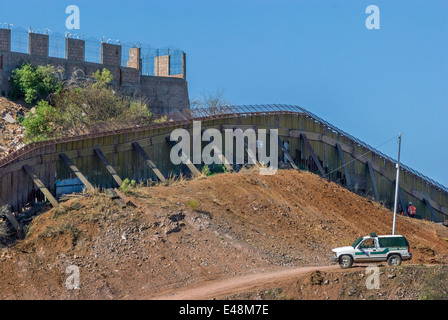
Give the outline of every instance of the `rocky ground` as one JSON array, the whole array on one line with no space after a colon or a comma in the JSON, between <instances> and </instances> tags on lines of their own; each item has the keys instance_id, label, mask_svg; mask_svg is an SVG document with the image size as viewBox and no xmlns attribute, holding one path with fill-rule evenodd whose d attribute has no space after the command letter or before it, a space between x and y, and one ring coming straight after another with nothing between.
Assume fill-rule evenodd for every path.
<instances>
[{"instance_id":1,"label":"rocky ground","mask_svg":"<svg viewBox=\"0 0 448 320\"><path fill-rule=\"evenodd\" d=\"M277 283L258 290L244 292L224 297L221 299L236 300L242 299L253 300L368 300L429 300L448 299L448 265L406 265L402 267L394 268L379 263L378 268L378 286L373 286L373 271L368 271L367 266L362 267L358 266L352 269L346 270L319 271L309 272L303 276L289 279L288 282Z\"/></svg>"},{"instance_id":2,"label":"rocky ground","mask_svg":"<svg viewBox=\"0 0 448 320\"><path fill-rule=\"evenodd\" d=\"M131 189L126 196L134 204L122 209L105 194L98 192L61 203L58 208L46 208L28 225L26 238L0 250L0 299L135 299L148 297L201 283L305 266L330 266L330 252L332 248L351 244L357 237L374 232L378 234L390 234L392 213L378 203L361 197L335 184L310 173L291 170L280 170L275 176L261 176L257 172L224 174L187 181L170 182L156 186ZM236 298L340 299L383 299L392 297L411 299L422 298L421 286L414 290L403 279L424 279L425 269L414 265L428 264L441 267L447 263L448 249L448 228L439 224L398 216L397 233L405 235L410 243L414 259L393 270L382 266L382 285L390 284L390 290L381 295L367 291L354 285L354 280L361 284L366 269L320 271L320 276L309 273L300 277L295 276L282 284L266 285L266 289L237 293ZM80 289L67 290L68 266L77 266L80 274ZM432 266L435 275L447 273ZM316 278L312 283L310 277Z\"/></svg>"},{"instance_id":3,"label":"rocky ground","mask_svg":"<svg viewBox=\"0 0 448 320\"><path fill-rule=\"evenodd\" d=\"M28 110L20 105L8 100L4 97L0 97L0 158L4 157L13 151L16 150L22 146L22 141L24 130L24 128L18 123L19 117L24 117Z\"/></svg>"}]
</instances>

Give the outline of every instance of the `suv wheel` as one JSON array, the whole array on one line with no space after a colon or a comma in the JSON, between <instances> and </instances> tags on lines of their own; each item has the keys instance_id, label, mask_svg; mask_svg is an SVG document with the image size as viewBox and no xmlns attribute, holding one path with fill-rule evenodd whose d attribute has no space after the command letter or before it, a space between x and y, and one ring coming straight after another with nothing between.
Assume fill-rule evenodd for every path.
<instances>
[{"instance_id":1,"label":"suv wheel","mask_svg":"<svg viewBox=\"0 0 448 320\"><path fill-rule=\"evenodd\" d=\"M353 260L351 256L347 255L344 255L340 257L339 262L341 268L343 269L350 268L352 266L353 262Z\"/></svg>"},{"instance_id":2,"label":"suv wheel","mask_svg":"<svg viewBox=\"0 0 448 320\"><path fill-rule=\"evenodd\" d=\"M401 265L402 259L400 255L397 254L393 254L388 257L387 262L389 266L397 266Z\"/></svg>"}]
</instances>

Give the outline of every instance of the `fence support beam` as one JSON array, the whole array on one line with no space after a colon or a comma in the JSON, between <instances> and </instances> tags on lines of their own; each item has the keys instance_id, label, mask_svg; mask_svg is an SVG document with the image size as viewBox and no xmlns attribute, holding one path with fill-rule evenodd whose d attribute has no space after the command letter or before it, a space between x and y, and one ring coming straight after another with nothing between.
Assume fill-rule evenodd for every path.
<instances>
[{"instance_id":1,"label":"fence support beam","mask_svg":"<svg viewBox=\"0 0 448 320\"><path fill-rule=\"evenodd\" d=\"M215 151L217 154L217 155L227 170L227 171L232 172L234 171L232 166L227 160L222 152L216 147L215 146Z\"/></svg>"},{"instance_id":2,"label":"fence support beam","mask_svg":"<svg viewBox=\"0 0 448 320\"><path fill-rule=\"evenodd\" d=\"M152 160L150 159L148 155L140 145L138 142L133 142L132 145L143 158L146 162L148 165L162 182L166 181L166 179L160 171L156 166Z\"/></svg>"},{"instance_id":3,"label":"fence support beam","mask_svg":"<svg viewBox=\"0 0 448 320\"><path fill-rule=\"evenodd\" d=\"M336 143L336 146L340 160L341 164L343 168L346 182L346 186L350 189L352 186L350 175L348 171L347 163L346 163L344 154L342 148L339 143Z\"/></svg>"},{"instance_id":4,"label":"fence support beam","mask_svg":"<svg viewBox=\"0 0 448 320\"><path fill-rule=\"evenodd\" d=\"M120 188L123 183L123 182L115 170L104 155L100 148L94 148L94 151L106 167L109 172L117 183Z\"/></svg>"},{"instance_id":5,"label":"fence support beam","mask_svg":"<svg viewBox=\"0 0 448 320\"><path fill-rule=\"evenodd\" d=\"M87 179L72 161L65 153L61 153L60 156L66 163L79 179L80 179L87 189L88 190L90 191L94 189L93 187Z\"/></svg>"},{"instance_id":6,"label":"fence support beam","mask_svg":"<svg viewBox=\"0 0 448 320\"><path fill-rule=\"evenodd\" d=\"M22 230L20 225L14 216L11 212L9 207L0 199L0 209L3 208L5 209L1 210L1 211L10 222L11 224L14 228L19 236L20 237L22 237Z\"/></svg>"},{"instance_id":7,"label":"fence support beam","mask_svg":"<svg viewBox=\"0 0 448 320\"><path fill-rule=\"evenodd\" d=\"M321 174L321 176L325 176L325 171L319 161L318 158L314 152L314 151L310 143L307 138L306 134L301 133L300 136L304 142L313 159L319 170Z\"/></svg>"},{"instance_id":8,"label":"fence support beam","mask_svg":"<svg viewBox=\"0 0 448 320\"><path fill-rule=\"evenodd\" d=\"M229 163L221 150L220 151L216 145L214 147L214 151L217 156L220 160L227 170L229 172L233 172L234 170L232 164ZM201 137L202 135L205 130L201 130ZM223 129L221 127L220 132L222 133Z\"/></svg>"},{"instance_id":9,"label":"fence support beam","mask_svg":"<svg viewBox=\"0 0 448 320\"><path fill-rule=\"evenodd\" d=\"M244 141L244 146L247 154L248 156L248 162L249 164L249 159L251 159L255 162L252 164L258 168L260 168L256 155L253 152L249 147L247 143L245 142Z\"/></svg>"},{"instance_id":10,"label":"fence support beam","mask_svg":"<svg viewBox=\"0 0 448 320\"><path fill-rule=\"evenodd\" d=\"M408 212L407 211L407 207L404 201L402 190L402 189L399 185L398 190L398 200L400 205L401 205L403 212L403 213L405 216L409 216ZM393 183L395 186L396 180L394 178Z\"/></svg>"},{"instance_id":11,"label":"fence support beam","mask_svg":"<svg viewBox=\"0 0 448 320\"><path fill-rule=\"evenodd\" d=\"M379 201L379 194L376 182L373 168L370 162L371 161L368 161L366 162L369 174L371 181L374 194L375 200L378 201Z\"/></svg>"},{"instance_id":12,"label":"fence support beam","mask_svg":"<svg viewBox=\"0 0 448 320\"><path fill-rule=\"evenodd\" d=\"M22 168L26 171L33 181L37 188L46 196L47 200L51 203L53 207L57 207L58 206L58 202L57 201L50 192L45 186L44 184L27 164Z\"/></svg>"},{"instance_id":13,"label":"fence support beam","mask_svg":"<svg viewBox=\"0 0 448 320\"><path fill-rule=\"evenodd\" d=\"M201 176L201 174L200 172L191 161L190 158L182 151L182 163L184 163L189 169L193 175L193 176L197 177ZM176 144L175 142L170 140L170 137L167 137L167 141L173 146Z\"/></svg>"},{"instance_id":14,"label":"fence support beam","mask_svg":"<svg viewBox=\"0 0 448 320\"><path fill-rule=\"evenodd\" d=\"M438 223L439 221L436 216L434 210L431 205L430 202L426 199L428 198L424 198L424 202L428 207L429 209L434 222Z\"/></svg>"},{"instance_id":15,"label":"fence support beam","mask_svg":"<svg viewBox=\"0 0 448 320\"><path fill-rule=\"evenodd\" d=\"M300 171L296 164L295 164L293 159L292 157L286 149L283 144L279 136L278 139L278 143L281 149L285 155L287 159L290 163L292 167L296 170Z\"/></svg>"},{"instance_id":16,"label":"fence support beam","mask_svg":"<svg viewBox=\"0 0 448 320\"><path fill-rule=\"evenodd\" d=\"M406 208L408 208L405 205L402 192L401 188L399 185L398 192L398 198L399 202L401 205L402 210L405 216L408 216L408 213Z\"/></svg>"}]
</instances>

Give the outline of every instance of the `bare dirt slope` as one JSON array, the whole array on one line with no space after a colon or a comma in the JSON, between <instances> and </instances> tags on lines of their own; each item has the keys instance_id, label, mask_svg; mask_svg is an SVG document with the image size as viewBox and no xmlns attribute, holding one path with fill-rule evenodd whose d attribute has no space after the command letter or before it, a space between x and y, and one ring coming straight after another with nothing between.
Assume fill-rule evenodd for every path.
<instances>
[{"instance_id":1,"label":"bare dirt slope","mask_svg":"<svg viewBox=\"0 0 448 320\"><path fill-rule=\"evenodd\" d=\"M135 189L127 196L137 206L121 209L103 193L64 202L57 208L42 213L32 223L26 238L0 253L0 299L134 299L155 297L176 292L202 283L253 275L297 267L330 265L330 248L351 244L358 237L369 233L390 234L392 213L378 204L358 196L339 186L310 173L282 170L272 176L263 176L256 173L219 174L208 178L176 182L169 185ZM397 223L397 233L405 235L410 242L414 258L411 263L445 264L448 252L448 229L441 225L399 216ZM68 276L65 272L68 265L78 266L80 271L80 290L67 290L65 283Z\"/></svg>"}]
</instances>

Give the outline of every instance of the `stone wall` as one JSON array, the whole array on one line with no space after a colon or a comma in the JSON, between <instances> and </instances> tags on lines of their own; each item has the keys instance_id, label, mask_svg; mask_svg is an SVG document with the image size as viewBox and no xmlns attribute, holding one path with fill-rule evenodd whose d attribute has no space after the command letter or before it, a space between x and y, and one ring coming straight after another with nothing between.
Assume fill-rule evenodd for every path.
<instances>
[{"instance_id":1,"label":"stone wall","mask_svg":"<svg viewBox=\"0 0 448 320\"><path fill-rule=\"evenodd\" d=\"M166 55L155 57L154 66L154 70L155 76L168 77L181 78L185 79L186 77L186 57L184 52L182 55L182 73L178 74L170 74L170 55Z\"/></svg>"},{"instance_id":2,"label":"stone wall","mask_svg":"<svg viewBox=\"0 0 448 320\"><path fill-rule=\"evenodd\" d=\"M67 38L66 39L66 48L65 57L67 60L80 61L85 61L85 41L77 39Z\"/></svg>"},{"instance_id":3,"label":"stone wall","mask_svg":"<svg viewBox=\"0 0 448 320\"><path fill-rule=\"evenodd\" d=\"M45 34L28 33L28 52L30 55L39 56L48 56L49 52L49 36Z\"/></svg>"},{"instance_id":4,"label":"stone wall","mask_svg":"<svg viewBox=\"0 0 448 320\"><path fill-rule=\"evenodd\" d=\"M101 44L101 64L108 65L120 65L121 63L121 45L111 44L103 42Z\"/></svg>"},{"instance_id":5,"label":"stone wall","mask_svg":"<svg viewBox=\"0 0 448 320\"><path fill-rule=\"evenodd\" d=\"M11 30L9 29L1 29L0 27L0 51L10 51L11 49Z\"/></svg>"},{"instance_id":6,"label":"stone wall","mask_svg":"<svg viewBox=\"0 0 448 320\"><path fill-rule=\"evenodd\" d=\"M172 106L178 106L178 110L189 109L189 99L187 83L184 79L171 77L141 76L140 87L142 94L147 97L150 106L154 113L161 114L171 113Z\"/></svg>"},{"instance_id":7,"label":"stone wall","mask_svg":"<svg viewBox=\"0 0 448 320\"><path fill-rule=\"evenodd\" d=\"M129 48L129 57L126 66L122 66L122 45L101 42L101 63L85 62L85 40L66 38L65 59L52 57L49 56L49 36L44 34L28 33L28 53L11 52L11 29L0 29L0 92L11 92L11 74L13 70L26 62L30 62L36 65L51 65L64 70L64 79L69 78L74 71L81 72L88 76L99 70L106 68L110 71L114 78L113 84L120 86L125 92L135 95L140 95L146 98L153 113L170 113L190 108L187 83L185 79L185 73L174 75L169 75L169 55L160 57L164 62L164 66L158 65L159 61L154 61L156 69L163 68L163 72L158 73L154 76L142 76L142 61L140 48Z\"/></svg>"},{"instance_id":8,"label":"stone wall","mask_svg":"<svg viewBox=\"0 0 448 320\"><path fill-rule=\"evenodd\" d=\"M142 69L141 48L133 48L129 49L129 59L127 62L127 67L136 69L141 70L143 70Z\"/></svg>"}]
</instances>

